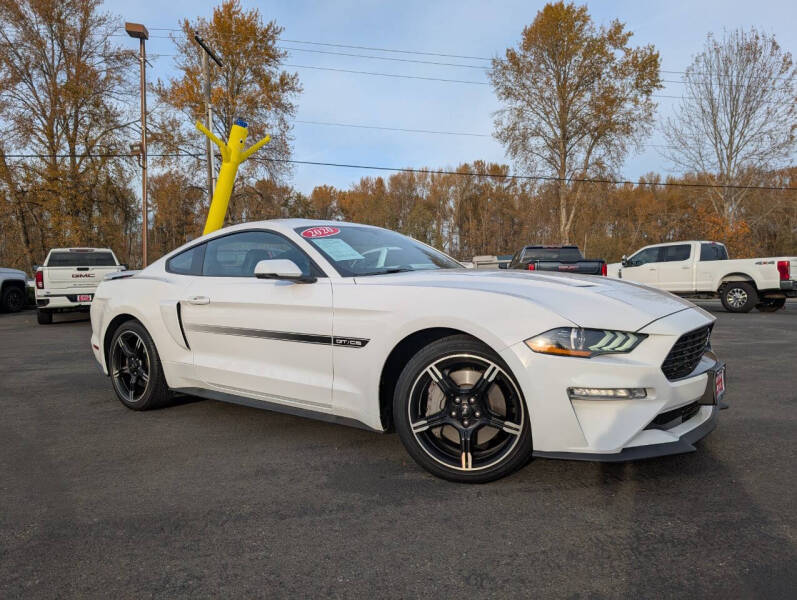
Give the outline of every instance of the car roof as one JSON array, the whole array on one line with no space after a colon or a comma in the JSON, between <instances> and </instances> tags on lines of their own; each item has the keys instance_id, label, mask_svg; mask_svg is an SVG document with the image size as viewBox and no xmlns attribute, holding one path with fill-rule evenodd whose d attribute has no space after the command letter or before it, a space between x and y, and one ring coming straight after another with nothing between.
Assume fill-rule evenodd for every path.
<instances>
[{"instance_id":1,"label":"car roof","mask_svg":"<svg viewBox=\"0 0 797 600\"><path fill-rule=\"evenodd\" d=\"M684 240L680 241L665 242L656 244L651 244L644 247L646 248L675 245L678 244L690 244L695 243L720 245L725 246L720 242L708 240Z\"/></svg>"},{"instance_id":2,"label":"car roof","mask_svg":"<svg viewBox=\"0 0 797 600\"><path fill-rule=\"evenodd\" d=\"M61 251L65 252L74 251L86 252L90 251L107 252L111 252L113 251L109 248L82 247L72 247L68 248L53 248L49 251L53 252L56 251Z\"/></svg>"}]
</instances>

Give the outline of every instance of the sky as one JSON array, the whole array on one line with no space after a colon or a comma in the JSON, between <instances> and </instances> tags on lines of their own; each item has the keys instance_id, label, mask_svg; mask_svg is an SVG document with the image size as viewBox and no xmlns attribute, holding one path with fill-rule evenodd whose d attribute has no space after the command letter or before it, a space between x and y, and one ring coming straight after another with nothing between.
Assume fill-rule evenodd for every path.
<instances>
[{"instance_id":1,"label":"sky","mask_svg":"<svg viewBox=\"0 0 797 600\"><path fill-rule=\"evenodd\" d=\"M298 160L384 166L445 168L476 160L509 163L502 146L492 137L494 112L500 108L483 68L494 58L518 43L523 27L531 23L544 2L443 0L361 1L242 0L243 8L258 8L265 20L274 20L284 28L280 45L291 49L284 69L298 73L304 90L297 100L293 158ZM681 97L684 86L677 82L695 54L701 50L707 33L753 26L774 36L787 51L797 51L797 2L781 0L671 0L665 1L587 1L589 12L597 25L620 19L634 35L632 45L653 44L661 55L663 72L661 78L670 81L657 95ZM124 21L143 22L150 31L147 54L174 54L174 45L159 28L175 28L182 18L210 17L217 2L200 0L106 0L104 8ZM657 126L643 148L629 155L619 174L633 180L649 172L675 172L656 146L664 143L658 124L671 115L679 100L658 97ZM291 183L304 194L325 183L344 189L364 176L381 174L369 170L295 165ZM158 57L148 71L149 80L176 76L171 57ZM313 124L306 121L473 134L461 135L391 131ZM309 69L318 67L466 81L470 83L401 78ZM391 58L450 63L440 65L325 54L307 51L317 50ZM317 45L326 43L405 51L401 53ZM458 58L406 53L406 51L466 56Z\"/></svg>"}]
</instances>

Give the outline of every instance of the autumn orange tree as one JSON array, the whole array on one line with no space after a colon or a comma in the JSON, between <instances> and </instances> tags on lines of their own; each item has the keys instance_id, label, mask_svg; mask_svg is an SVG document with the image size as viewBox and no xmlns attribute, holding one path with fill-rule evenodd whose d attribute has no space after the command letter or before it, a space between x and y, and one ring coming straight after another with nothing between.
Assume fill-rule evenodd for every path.
<instances>
[{"instance_id":1,"label":"autumn orange tree","mask_svg":"<svg viewBox=\"0 0 797 600\"><path fill-rule=\"evenodd\" d=\"M4 133L0 147L0 198L3 202L3 237L13 241L8 250L16 249L11 260L30 270L34 262L41 262L52 245L112 245L125 260L129 239L136 235L135 196L129 186L135 163L117 155L128 152L128 139L136 133L129 129L136 91L127 83L134 80L135 55L121 48L111 39L119 23L101 10L101 0L62 0L58 1L0 0L0 124ZM15 159L8 154L23 154Z\"/></svg>"},{"instance_id":2,"label":"autumn orange tree","mask_svg":"<svg viewBox=\"0 0 797 600\"><path fill-rule=\"evenodd\" d=\"M297 75L281 69L286 53L276 45L282 30L274 21L265 22L257 9L244 10L238 0L226 0L215 8L210 19L183 20L180 24L181 33L173 36L177 49L176 66L180 75L167 81L158 81L154 88L159 99L167 109L156 117L155 141L170 152L191 152L201 155L204 162L204 137L193 128L197 120L206 121L204 106L204 75L202 65L203 50L194 42L194 34L198 33L222 60L223 68L210 63L211 99L214 115L212 129L216 135L225 140L235 119L242 118L249 124L249 137L255 140L270 134L271 142L248 160L240 170L233 200L240 199L241 190L264 176L280 182L290 170L285 160L291 156L291 118L295 111L295 99L301 90ZM193 161L187 161L192 173L201 174ZM174 160L165 162L174 167Z\"/></svg>"},{"instance_id":3,"label":"autumn orange tree","mask_svg":"<svg viewBox=\"0 0 797 600\"><path fill-rule=\"evenodd\" d=\"M493 60L490 78L496 94L504 107L495 116L495 136L501 141L520 172L541 174L555 179L559 212L559 242L571 241L573 222L586 188L574 180L609 175L621 164L630 147L649 131L656 106L652 99L653 92L661 87L659 73L660 61L658 52L651 46L633 47L628 44L633 34L618 20L599 27L594 24L586 7L560 1L546 5L523 31L518 47L507 49L504 58Z\"/></svg>"}]
</instances>

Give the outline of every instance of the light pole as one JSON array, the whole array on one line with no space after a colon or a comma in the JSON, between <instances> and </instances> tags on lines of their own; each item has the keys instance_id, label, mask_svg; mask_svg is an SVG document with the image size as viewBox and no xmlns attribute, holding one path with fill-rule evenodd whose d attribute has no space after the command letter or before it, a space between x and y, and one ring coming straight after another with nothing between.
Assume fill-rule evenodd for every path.
<instances>
[{"instance_id":1,"label":"light pole","mask_svg":"<svg viewBox=\"0 0 797 600\"><path fill-rule=\"evenodd\" d=\"M212 118L210 77L208 57L210 57L219 67L223 66L220 60L199 35L195 33L194 38L197 43L203 50L202 59L202 63L205 81L204 91L205 99L205 107L207 115L207 129L212 132ZM211 141L208 137L206 144L207 164L208 194L209 203L212 204L214 189L213 175L215 171Z\"/></svg>"},{"instance_id":2,"label":"light pole","mask_svg":"<svg viewBox=\"0 0 797 600\"><path fill-rule=\"evenodd\" d=\"M148 38L148 31L144 25L135 23L125 23L125 30L129 36L139 39L140 45L140 91L141 113L141 152L142 184L142 268L147 266L147 245L148 223L147 180L147 139L146 132L147 128L146 111L146 61L145 42Z\"/></svg>"}]
</instances>

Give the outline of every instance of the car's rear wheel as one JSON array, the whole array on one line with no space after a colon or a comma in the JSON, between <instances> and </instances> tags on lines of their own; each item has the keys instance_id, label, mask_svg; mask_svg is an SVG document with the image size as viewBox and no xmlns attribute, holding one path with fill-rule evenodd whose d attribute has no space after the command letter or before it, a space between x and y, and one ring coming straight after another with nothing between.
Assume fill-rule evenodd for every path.
<instances>
[{"instance_id":1,"label":"car's rear wheel","mask_svg":"<svg viewBox=\"0 0 797 600\"><path fill-rule=\"evenodd\" d=\"M145 328L138 321L130 320L121 324L114 333L109 350L109 362L108 366L114 390L120 401L129 408L135 410L147 410L159 407L167 403L171 396L154 343Z\"/></svg>"},{"instance_id":2,"label":"car's rear wheel","mask_svg":"<svg viewBox=\"0 0 797 600\"><path fill-rule=\"evenodd\" d=\"M42 309L37 309L37 322L43 325L47 324L51 324L53 320L53 314L50 310Z\"/></svg>"},{"instance_id":3,"label":"car's rear wheel","mask_svg":"<svg viewBox=\"0 0 797 600\"><path fill-rule=\"evenodd\" d=\"M751 283L741 282L727 282L722 288L720 294L721 301L725 309L730 312L741 313L748 313L758 302L758 295L756 289Z\"/></svg>"},{"instance_id":4,"label":"car's rear wheel","mask_svg":"<svg viewBox=\"0 0 797 600\"><path fill-rule=\"evenodd\" d=\"M14 285L9 285L3 292L0 304L5 311L13 313L21 311L25 303L25 293L22 287Z\"/></svg>"},{"instance_id":5,"label":"car's rear wheel","mask_svg":"<svg viewBox=\"0 0 797 600\"><path fill-rule=\"evenodd\" d=\"M394 412L396 429L407 451L417 463L434 475L457 482L483 483L503 477L526 464L532 453L531 434L525 402L517 384L504 362L486 346L469 336L457 335L438 340L417 353L407 364L399 377L394 396Z\"/></svg>"},{"instance_id":6,"label":"car's rear wheel","mask_svg":"<svg viewBox=\"0 0 797 600\"><path fill-rule=\"evenodd\" d=\"M773 299L763 300L762 302L756 305L756 309L761 312L769 313L777 311L785 307L786 298L775 298Z\"/></svg>"}]
</instances>

